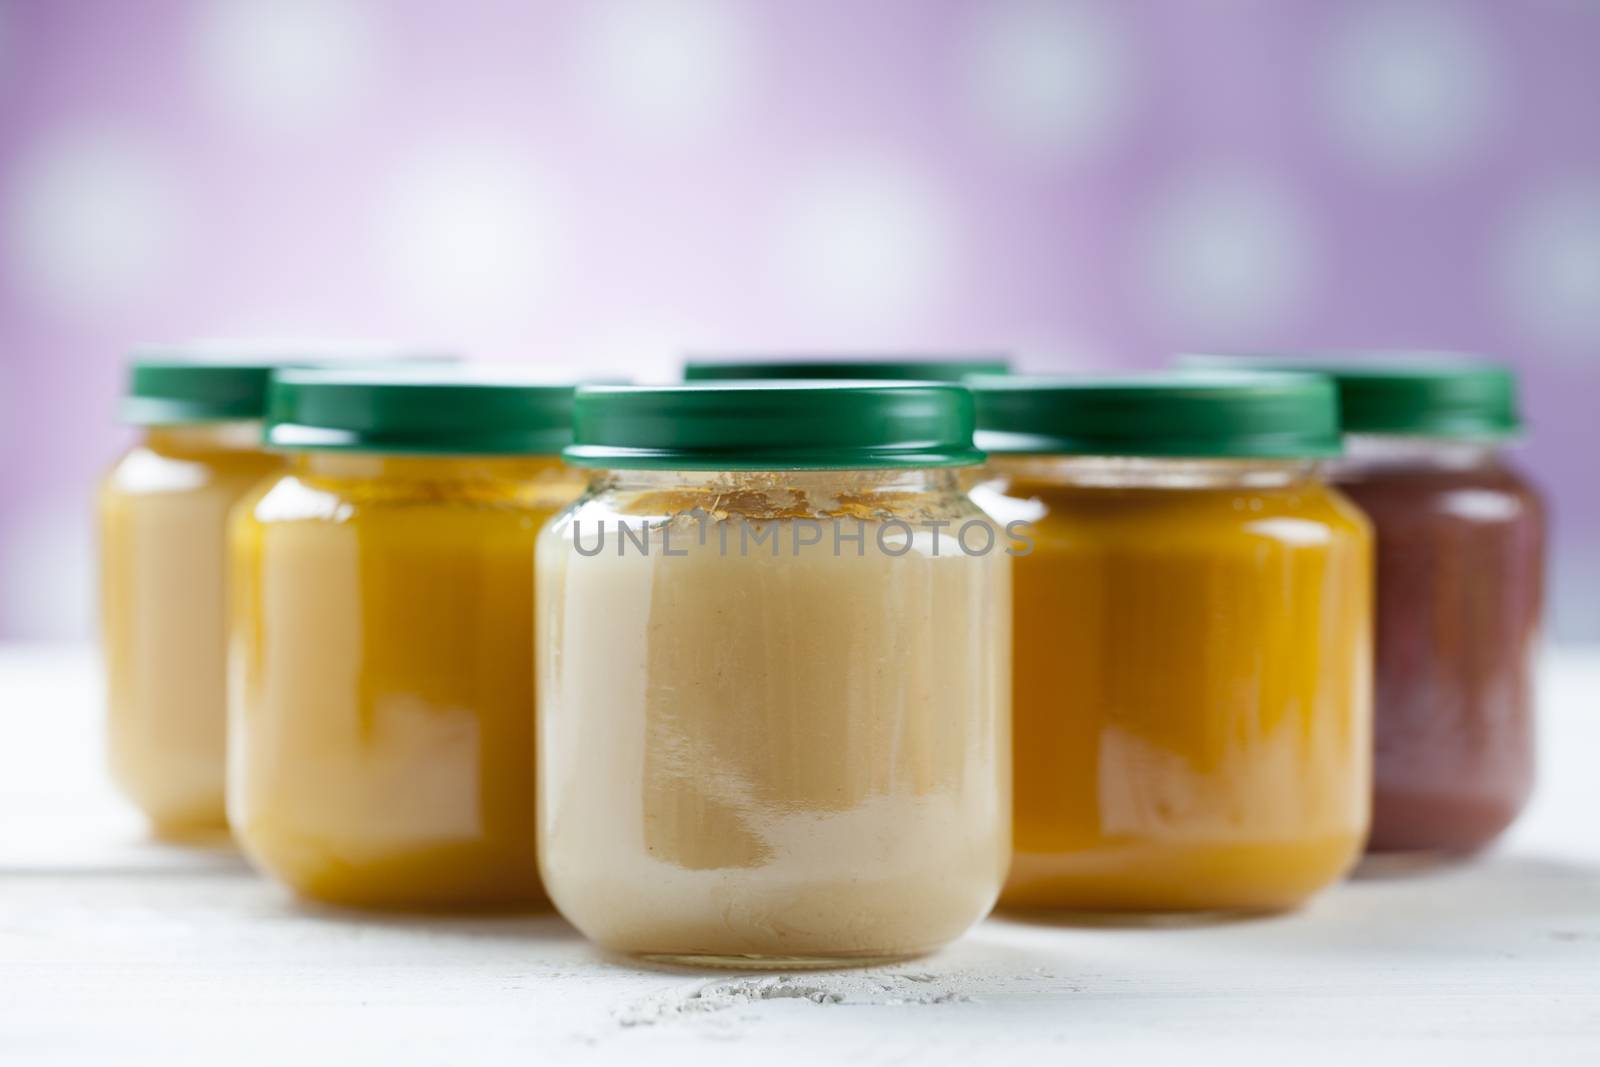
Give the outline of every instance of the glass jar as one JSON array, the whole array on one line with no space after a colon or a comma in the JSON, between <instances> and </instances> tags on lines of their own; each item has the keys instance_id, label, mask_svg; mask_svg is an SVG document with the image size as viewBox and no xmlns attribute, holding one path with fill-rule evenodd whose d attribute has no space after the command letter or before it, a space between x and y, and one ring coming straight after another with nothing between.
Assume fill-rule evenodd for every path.
<instances>
[{"instance_id":1,"label":"glass jar","mask_svg":"<svg viewBox=\"0 0 1600 1067\"><path fill-rule=\"evenodd\" d=\"M1391 351L1328 357L1190 356L1185 363L1322 374L1335 380L1349 456L1334 467L1333 481L1365 511L1375 527L1377 560L1374 811L1370 851L1465 854L1489 845L1515 820L1533 787L1535 738L1534 681L1543 598L1545 515L1539 492L1505 457L1505 446L1520 433L1515 376L1507 367L1450 353Z\"/></svg>"},{"instance_id":2,"label":"glass jar","mask_svg":"<svg viewBox=\"0 0 1600 1067\"><path fill-rule=\"evenodd\" d=\"M231 635L230 821L246 853L260 868L309 899L352 906L429 909L531 905L543 901L534 850L533 549L539 525L579 494L582 483L556 455L569 436L572 387L535 384L502 374L302 372L281 374L274 382L267 439L288 455L288 469L239 506L233 526L234 614Z\"/></svg>"},{"instance_id":3,"label":"glass jar","mask_svg":"<svg viewBox=\"0 0 1600 1067\"><path fill-rule=\"evenodd\" d=\"M601 469L587 494L543 530L538 547L540 866L555 906L587 936L612 951L694 964L774 967L864 963L925 953L958 936L991 909L1009 858L1009 559L1003 537L958 487L954 468L972 463L970 394L954 385L811 382L620 389L585 387L578 394L573 461Z\"/></svg>"},{"instance_id":4,"label":"glass jar","mask_svg":"<svg viewBox=\"0 0 1600 1067\"><path fill-rule=\"evenodd\" d=\"M1513 374L1505 368L1466 362L1417 361L1415 357L1385 366L1329 367L1341 389L1349 457L1335 469L1335 481L1371 518L1377 535L1376 759L1372 850L1465 853L1487 846L1513 822L1532 789L1534 778L1534 678L1542 604L1545 519L1540 494L1504 456L1503 444L1519 431Z\"/></svg>"},{"instance_id":5,"label":"glass jar","mask_svg":"<svg viewBox=\"0 0 1600 1067\"><path fill-rule=\"evenodd\" d=\"M108 759L114 781L163 837L225 832L225 711L226 523L230 507L281 463L262 449L260 423L271 362L209 363L150 354L135 356L123 408L125 419L141 428L141 438L102 481L98 499L102 644L106 675Z\"/></svg>"},{"instance_id":6,"label":"glass jar","mask_svg":"<svg viewBox=\"0 0 1600 1067\"><path fill-rule=\"evenodd\" d=\"M1368 825L1371 752L1371 537L1362 515L1323 481L1313 460L1339 448L1334 397L1328 381L1302 377L1214 376L1188 379L978 379L980 442L992 454L987 479L972 495L1001 523L1029 522L1032 552L1015 560L1015 860L1002 900L1007 906L1093 912L1257 912L1290 908L1341 877L1359 856Z\"/></svg>"}]
</instances>

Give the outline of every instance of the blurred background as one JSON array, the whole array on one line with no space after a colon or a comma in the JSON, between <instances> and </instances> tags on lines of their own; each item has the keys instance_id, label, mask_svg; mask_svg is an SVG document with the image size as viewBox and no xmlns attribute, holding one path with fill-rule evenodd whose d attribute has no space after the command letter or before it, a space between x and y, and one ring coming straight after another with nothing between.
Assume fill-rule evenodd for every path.
<instances>
[{"instance_id":1,"label":"blurred background","mask_svg":"<svg viewBox=\"0 0 1600 1067\"><path fill-rule=\"evenodd\" d=\"M1522 457L1555 497L1554 626L1560 638L1600 640L1600 52L1599 0L0 0L0 638L80 638L93 632L92 485L128 438L113 416L126 350L139 341L250 335L386 338L453 345L474 356L667 379L687 349L1010 350L1024 369L1159 367L1173 350L1406 345L1478 350L1519 366L1532 433Z\"/></svg>"}]
</instances>

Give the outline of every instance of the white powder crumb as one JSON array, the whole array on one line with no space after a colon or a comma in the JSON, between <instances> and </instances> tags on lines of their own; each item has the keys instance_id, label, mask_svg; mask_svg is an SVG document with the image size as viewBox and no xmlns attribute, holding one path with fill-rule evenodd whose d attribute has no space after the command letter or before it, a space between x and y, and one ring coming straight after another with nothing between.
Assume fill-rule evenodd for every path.
<instances>
[{"instance_id":1,"label":"white powder crumb","mask_svg":"<svg viewBox=\"0 0 1600 1067\"><path fill-rule=\"evenodd\" d=\"M648 998L619 1009L614 1016L618 1025L624 1029L694 1019L736 1008L777 1000L803 1000L819 1005L934 1005L972 1002L971 997L955 989L940 985L941 977L930 973L856 974L800 977L787 975L721 980L703 984L685 992Z\"/></svg>"}]
</instances>

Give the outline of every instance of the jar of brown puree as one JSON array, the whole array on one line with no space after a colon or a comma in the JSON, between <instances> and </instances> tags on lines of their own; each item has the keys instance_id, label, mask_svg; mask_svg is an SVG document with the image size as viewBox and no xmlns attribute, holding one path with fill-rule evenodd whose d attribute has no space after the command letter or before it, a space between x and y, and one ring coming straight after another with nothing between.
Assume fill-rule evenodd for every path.
<instances>
[{"instance_id":1,"label":"jar of brown puree","mask_svg":"<svg viewBox=\"0 0 1600 1067\"><path fill-rule=\"evenodd\" d=\"M1400 354L1384 362L1275 361L1273 365L1329 374L1339 387L1347 449L1332 479L1372 518L1377 540L1374 809L1369 851L1471 852L1489 844L1514 822L1534 782L1534 674L1542 601L1545 516L1539 493L1503 454L1520 430L1513 373L1501 366L1426 354Z\"/></svg>"}]
</instances>

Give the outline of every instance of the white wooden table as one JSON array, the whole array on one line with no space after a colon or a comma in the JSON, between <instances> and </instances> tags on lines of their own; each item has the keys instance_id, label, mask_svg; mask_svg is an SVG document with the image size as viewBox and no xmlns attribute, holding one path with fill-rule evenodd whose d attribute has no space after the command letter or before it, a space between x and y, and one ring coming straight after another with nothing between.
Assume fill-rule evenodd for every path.
<instances>
[{"instance_id":1,"label":"white wooden table","mask_svg":"<svg viewBox=\"0 0 1600 1067\"><path fill-rule=\"evenodd\" d=\"M168 848L148 841L101 775L97 667L86 650L0 648L0 1064L522 1064L576 1061L656 1065L753 1058L756 1063L985 1063L1039 1052L1054 1062L1265 1064L1568 1064L1600 1067L1600 652L1552 655L1546 669L1541 792L1505 846L1476 863L1427 873L1353 880L1292 917L1166 928L1041 926L991 919L957 945L930 959L878 970L769 976L642 969L597 954L557 917L446 919L371 917L309 909L252 875L233 854Z\"/></svg>"}]
</instances>

